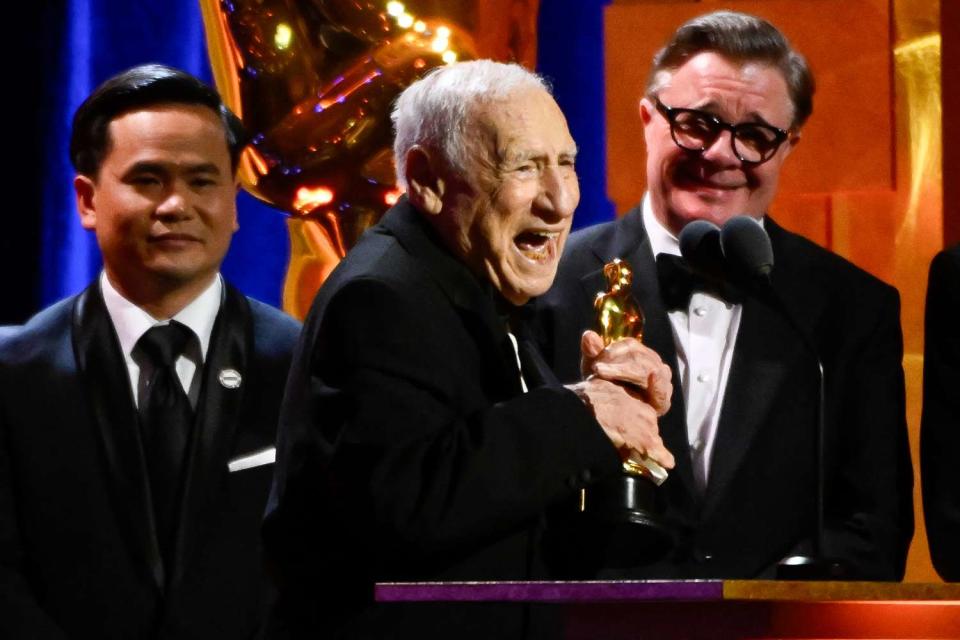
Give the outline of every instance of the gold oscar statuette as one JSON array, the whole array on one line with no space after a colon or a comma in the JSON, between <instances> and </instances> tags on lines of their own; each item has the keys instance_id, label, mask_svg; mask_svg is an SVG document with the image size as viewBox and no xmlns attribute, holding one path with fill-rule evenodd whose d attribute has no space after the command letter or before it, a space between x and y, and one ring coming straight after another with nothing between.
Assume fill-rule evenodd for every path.
<instances>
[{"instance_id":1,"label":"gold oscar statuette","mask_svg":"<svg viewBox=\"0 0 960 640\"><path fill-rule=\"evenodd\" d=\"M607 290L598 292L594 305L596 310L599 332L606 346L620 339L631 337L642 341L644 325L644 314L631 292L631 285L633 274L631 267L626 261L616 258L604 266L603 272L607 283ZM625 473L647 477L659 486L666 480L668 473L663 467L653 460L635 451L626 450L621 452L624 456L623 467Z\"/></svg>"}]
</instances>

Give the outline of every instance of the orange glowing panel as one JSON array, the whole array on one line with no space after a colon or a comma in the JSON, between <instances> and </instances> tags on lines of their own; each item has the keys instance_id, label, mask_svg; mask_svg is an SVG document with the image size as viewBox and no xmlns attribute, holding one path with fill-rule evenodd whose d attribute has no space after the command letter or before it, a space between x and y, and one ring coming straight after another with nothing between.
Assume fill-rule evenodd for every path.
<instances>
[{"instance_id":1,"label":"orange glowing panel","mask_svg":"<svg viewBox=\"0 0 960 640\"><path fill-rule=\"evenodd\" d=\"M320 206L328 204L332 202L334 198L334 194L331 189L322 186L313 188L304 186L299 188L296 193L294 202L294 206L297 211L302 214L307 214Z\"/></svg>"}]
</instances>

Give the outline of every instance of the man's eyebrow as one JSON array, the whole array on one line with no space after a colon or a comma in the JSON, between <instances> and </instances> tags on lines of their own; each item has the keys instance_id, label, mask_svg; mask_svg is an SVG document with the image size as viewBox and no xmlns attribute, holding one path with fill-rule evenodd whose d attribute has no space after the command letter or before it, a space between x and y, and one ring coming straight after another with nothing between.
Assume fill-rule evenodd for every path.
<instances>
[{"instance_id":1,"label":"man's eyebrow","mask_svg":"<svg viewBox=\"0 0 960 640\"><path fill-rule=\"evenodd\" d=\"M127 175L141 173L166 173L172 170L177 170L189 174L211 173L216 174L220 174L220 169L215 163L209 162L204 162L179 166L166 163L150 161L139 161L130 166L123 174Z\"/></svg>"},{"instance_id":2,"label":"man's eyebrow","mask_svg":"<svg viewBox=\"0 0 960 640\"><path fill-rule=\"evenodd\" d=\"M762 124L776 128L777 126L772 124L757 112L752 112L746 115L748 119L731 124ZM707 113L716 117L720 118L720 115L716 113L719 107L715 100L709 100L706 102L689 108Z\"/></svg>"},{"instance_id":3,"label":"man's eyebrow","mask_svg":"<svg viewBox=\"0 0 960 640\"><path fill-rule=\"evenodd\" d=\"M545 161L549 159L550 153L538 150L531 150L527 151L518 151L507 153L502 156L504 163L515 163L533 160L534 161ZM571 148L562 150L557 153L557 157L563 159L575 158L579 150L575 146Z\"/></svg>"},{"instance_id":4,"label":"man's eyebrow","mask_svg":"<svg viewBox=\"0 0 960 640\"><path fill-rule=\"evenodd\" d=\"M144 161L140 161L131 165L124 171L124 175L130 175L144 173L165 173L167 169L164 164L158 162Z\"/></svg>"},{"instance_id":5,"label":"man's eyebrow","mask_svg":"<svg viewBox=\"0 0 960 640\"><path fill-rule=\"evenodd\" d=\"M205 162L186 166L185 167L185 172L190 174L203 173L211 173L220 174L220 169L215 163L209 162Z\"/></svg>"}]
</instances>

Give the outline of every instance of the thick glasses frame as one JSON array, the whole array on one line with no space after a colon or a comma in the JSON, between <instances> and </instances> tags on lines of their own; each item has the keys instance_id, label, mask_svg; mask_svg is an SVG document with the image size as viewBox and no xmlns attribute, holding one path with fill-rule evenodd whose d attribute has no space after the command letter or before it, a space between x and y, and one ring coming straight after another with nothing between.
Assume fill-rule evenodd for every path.
<instances>
[{"instance_id":1,"label":"thick glasses frame","mask_svg":"<svg viewBox=\"0 0 960 640\"><path fill-rule=\"evenodd\" d=\"M791 132L764 123L752 122L747 123L731 124L708 112L695 109L669 107L663 104L658 97L654 97L656 109L669 123L672 139L677 146L687 151L702 153L713 144L722 131L726 130L731 132L731 147L736 157L744 164L755 166L765 162L774 156L781 145L789 136ZM694 147L686 146L679 141L676 129L677 118L684 114L691 114L713 125L714 133L711 139L705 142L704 146ZM773 137L767 150L758 150L761 155L759 160L752 160L744 157L738 149L737 145L739 132L750 129L759 129L772 133Z\"/></svg>"}]
</instances>

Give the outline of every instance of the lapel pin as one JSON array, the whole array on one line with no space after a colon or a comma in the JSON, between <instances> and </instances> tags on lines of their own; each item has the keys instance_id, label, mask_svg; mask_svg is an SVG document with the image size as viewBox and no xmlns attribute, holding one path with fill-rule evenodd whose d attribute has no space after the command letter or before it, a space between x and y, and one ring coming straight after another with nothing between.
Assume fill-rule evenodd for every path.
<instances>
[{"instance_id":1,"label":"lapel pin","mask_svg":"<svg viewBox=\"0 0 960 640\"><path fill-rule=\"evenodd\" d=\"M242 379L242 377L240 373L234 369L227 368L229 369L224 369L219 372L219 381L222 386L228 389L235 389L240 387Z\"/></svg>"}]
</instances>

